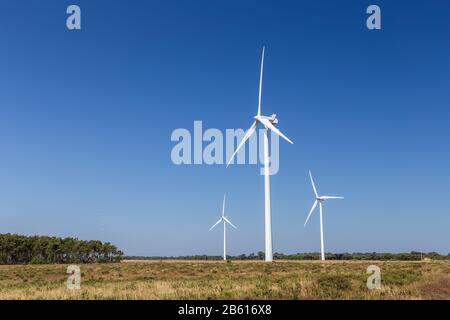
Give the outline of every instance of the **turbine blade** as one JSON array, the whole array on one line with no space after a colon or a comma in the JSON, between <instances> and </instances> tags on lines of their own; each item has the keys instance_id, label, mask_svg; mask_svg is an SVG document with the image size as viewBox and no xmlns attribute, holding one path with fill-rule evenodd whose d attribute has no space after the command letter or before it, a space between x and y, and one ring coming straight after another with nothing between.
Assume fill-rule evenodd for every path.
<instances>
[{"instance_id":1,"label":"turbine blade","mask_svg":"<svg viewBox=\"0 0 450 320\"><path fill-rule=\"evenodd\" d=\"M293 142L277 129L268 119L264 118L259 118L258 120L262 123L269 129L273 131L281 137L290 143L293 144Z\"/></svg>"},{"instance_id":2,"label":"turbine blade","mask_svg":"<svg viewBox=\"0 0 450 320\"><path fill-rule=\"evenodd\" d=\"M222 217L224 217L225 210L225 206L226 194L224 194L223 203L222 213Z\"/></svg>"},{"instance_id":3,"label":"turbine blade","mask_svg":"<svg viewBox=\"0 0 450 320\"><path fill-rule=\"evenodd\" d=\"M240 149L244 144L250 137L255 131L257 125L257 121L255 121L252 125L247 131L244 137L229 160L227 164L227 168L232 161L234 157Z\"/></svg>"},{"instance_id":4,"label":"turbine blade","mask_svg":"<svg viewBox=\"0 0 450 320\"><path fill-rule=\"evenodd\" d=\"M258 107L258 111L257 115L260 116L261 114L261 106L262 90L263 72L264 65L264 61L265 47L263 47L262 54L261 64L260 73L259 90Z\"/></svg>"},{"instance_id":5,"label":"turbine blade","mask_svg":"<svg viewBox=\"0 0 450 320\"><path fill-rule=\"evenodd\" d=\"M222 218L221 218L208 230L210 231L218 225L222 220Z\"/></svg>"},{"instance_id":6,"label":"turbine blade","mask_svg":"<svg viewBox=\"0 0 450 320\"><path fill-rule=\"evenodd\" d=\"M322 196L322 198L327 199L344 199L344 197L336 196Z\"/></svg>"},{"instance_id":7,"label":"turbine blade","mask_svg":"<svg viewBox=\"0 0 450 320\"><path fill-rule=\"evenodd\" d=\"M227 219L229 218L224 217L224 220L234 228L237 229L237 227L233 224L232 224L230 220Z\"/></svg>"},{"instance_id":8,"label":"turbine blade","mask_svg":"<svg viewBox=\"0 0 450 320\"><path fill-rule=\"evenodd\" d=\"M310 170L309 173L309 174L313 189L316 196L317 197L318 197L318 193L316 188L315 185L311 172Z\"/></svg>"},{"instance_id":9,"label":"turbine blade","mask_svg":"<svg viewBox=\"0 0 450 320\"><path fill-rule=\"evenodd\" d=\"M311 215L316 207L318 203L318 202L316 199L312 207L306 220L304 225L305 227Z\"/></svg>"}]
</instances>

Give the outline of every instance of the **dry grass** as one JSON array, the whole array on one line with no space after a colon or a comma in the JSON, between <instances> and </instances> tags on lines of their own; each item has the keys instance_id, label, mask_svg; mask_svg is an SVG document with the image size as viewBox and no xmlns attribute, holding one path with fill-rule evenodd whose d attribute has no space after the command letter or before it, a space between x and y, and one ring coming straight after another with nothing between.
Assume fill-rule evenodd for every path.
<instances>
[{"instance_id":1,"label":"dry grass","mask_svg":"<svg viewBox=\"0 0 450 320\"><path fill-rule=\"evenodd\" d=\"M220 261L211 262L193 261L127 261L116 264L101 264L81 265L82 277L81 290L67 290L66 285L67 276L66 271L67 265L7 266L0 266L0 299L450 299L450 262L390 262L366 261L362 262L350 261L344 262L328 261L324 262L312 261L280 261L270 264L249 261L225 263ZM367 277L366 268L372 264L378 265L382 272L382 288L378 290L368 290L366 286Z\"/></svg>"}]
</instances>

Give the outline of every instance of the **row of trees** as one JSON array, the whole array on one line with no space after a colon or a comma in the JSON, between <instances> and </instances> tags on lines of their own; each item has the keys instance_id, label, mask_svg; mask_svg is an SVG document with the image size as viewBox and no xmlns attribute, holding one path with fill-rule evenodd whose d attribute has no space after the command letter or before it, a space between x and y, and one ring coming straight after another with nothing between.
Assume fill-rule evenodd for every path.
<instances>
[{"instance_id":1,"label":"row of trees","mask_svg":"<svg viewBox=\"0 0 450 320\"><path fill-rule=\"evenodd\" d=\"M450 260L450 253L447 255L441 255L435 252L430 252L428 253L414 251L407 253L375 253L377 252L369 253L326 253L326 260L378 260L387 261L391 260L412 261L419 261L427 258L434 260ZM152 260L169 260L173 259L178 260L222 260L221 256L196 255L192 256L163 257L159 256L147 257L136 256L124 257L124 259L139 260L149 259ZM300 253L292 254L274 253L274 260L316 260L320 259L320 253L313 252L315 253ZM257 253L252 253L248 255L244 254L236 256L229 256L228 259L233 260L264 260L264 252L260 251Z\"/></svg>"},{"instance_id":2,"label":"row of trees","mask_svg":"<svg viewBox=\"0 0 450 320\"><path fill-rule=\"evenodd\" d=\"M96 240L86 241L75 238L64 238L44 236L25 236L14 234L0 234L0 264L24 264L31 263L35 264L52 263L85 263L108 262L119 262L124 254L115 246L108 242L103 243Z\"/></svg>"},{"instance_id":3,"label":"row of trees","mask_svg":"<svg viewBox=\"0 0 450 320\"><path fill-rule=\"evenodd\" d=\"M427 258L434 260L443 260L450 259L450 253L446 255L441 255L436 252L422 252L412 251L408 253L379 253L375 252L369 253L327 253L325 256L327 260L376 260L387 261L391 260L410 261L419 261ZM319 259L321 254L317 253L303 253L291 254L287 255L278 253L274 254L274 258L278 259L299 260L310 260Z\"/></svg>"}]
</instances>

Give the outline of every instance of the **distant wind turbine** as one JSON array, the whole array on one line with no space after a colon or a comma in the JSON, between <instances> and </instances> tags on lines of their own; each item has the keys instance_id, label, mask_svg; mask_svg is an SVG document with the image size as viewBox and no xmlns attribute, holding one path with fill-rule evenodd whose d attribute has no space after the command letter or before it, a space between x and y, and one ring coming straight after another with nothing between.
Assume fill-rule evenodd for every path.
<instances>
[{"instance_id":1,"label":"distant wind turbine","mask_svg":"<svg viewBox=\"0 0 450 320\"><path fill-rule=\"evenodd\" d=\"M309 174L313 190L316 197L312 207L306 220L304 225L305 227L310 217L317 205L318 204L319 204L320 212L320 226L321 246L321 260L325 260L324 246L323 225L322 207L322 203L329 199L343 199L343 197L335 196L319 196L312 176L311 171L309 171Z\"/></svg>"},{"instance_id":2,"label":"distant wind turbine","mask_svg":"<svg viewBox=\"0 0 450 320\"><path fill-rule=\"evenodd\" d=\"M234 157L240 149L256 130L258 123L262 124L265 128L264 133L264 166L265 188L265 261L270 262L273 260L272 223L271 205L270 182L269 153L268 130L271 130L293 145L293 142L277 129L274 125L278 123L275 113L270 116L263 116L261 113L261 107L262 87L264 60L265 47L263 47L260 74L259 88L258 109L257 114L254 118L254 122L244 135L244 137L227 163L227 167L232 162Z\"/></svg>"},{"instance_id":3,"label":"distant wind turbine","mask_svg":"<svg viewBox=\"0 0 450 320\"><path fill-rule=\"evenodd\" d=\"M226 243L227 245L226 236L226 227L227 223L231 225L233 228L237 229L237 227L231 223L231 222L225 215L225 205L226 195L224 195L222 210L222 214L221 218L208 230L210 231L216 227L220 222L223 222L223 260L226 260L227 255L226 254Z\"/></svg>"}]
</instances>

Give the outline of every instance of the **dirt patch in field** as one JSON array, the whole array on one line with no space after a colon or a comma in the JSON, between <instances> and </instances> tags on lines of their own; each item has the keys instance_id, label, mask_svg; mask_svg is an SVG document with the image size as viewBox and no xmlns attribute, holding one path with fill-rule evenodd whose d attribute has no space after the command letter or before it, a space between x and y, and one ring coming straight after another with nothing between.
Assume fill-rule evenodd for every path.
<instances>
[{"instance_id":1,"label":"dirt patch in field","mask_svg":"<svg viewBox=\"0 0 450 320\"><path fill-rule=\"evenodd\" d=\"M419 285L418 288L421 293L425 299L441 299L450 300L450 276L438 276L430 279L426 282Z\"/></svg>"}]
</instances>

